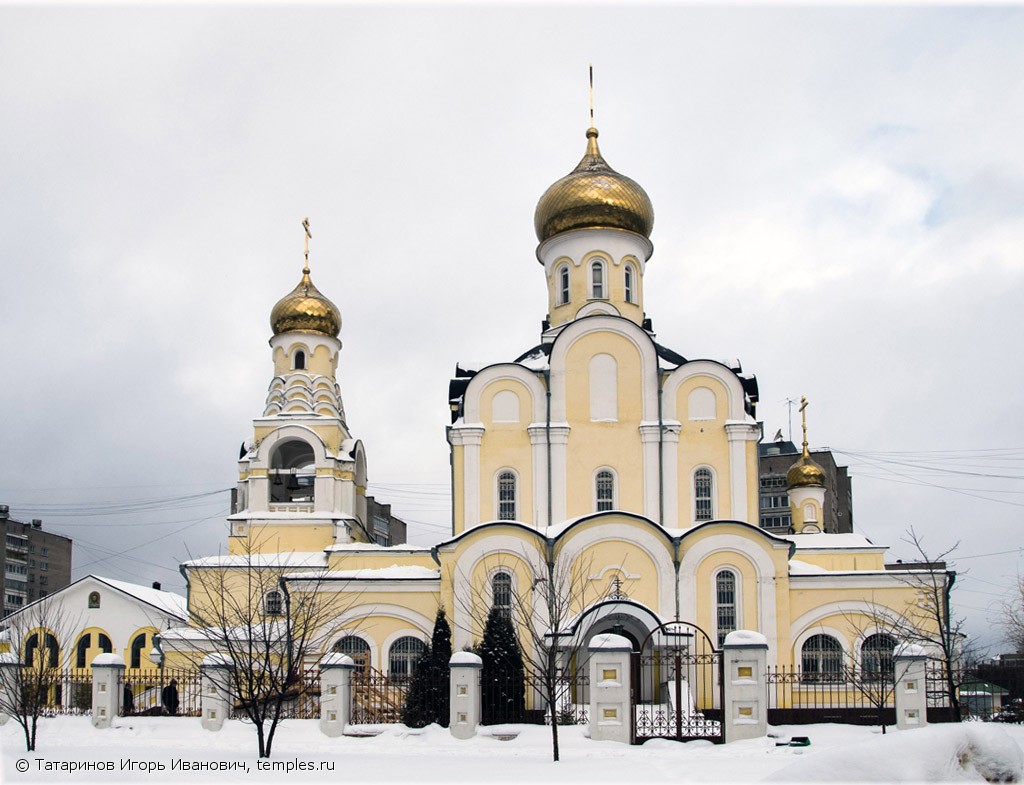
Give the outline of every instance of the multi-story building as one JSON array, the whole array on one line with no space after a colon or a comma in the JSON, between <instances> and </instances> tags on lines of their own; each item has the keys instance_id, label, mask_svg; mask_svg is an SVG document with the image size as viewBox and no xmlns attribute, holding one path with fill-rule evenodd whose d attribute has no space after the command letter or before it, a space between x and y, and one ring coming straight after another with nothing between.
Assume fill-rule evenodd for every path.
<instances>
[{"instance_id":1,"label":"multi-story building","mask_svg":"<svg viewBox=\"0 0 1024 785\"><path fill-rule=\"evenodd\" d=\"M407 529L406 523L391 514L391 504L381 503L371 496L366 496L367 510L367 522L369 539L378 544L384 546L400 545L406 543Z\"/></svg>"},{"instance_id":2,"label":"multi-story building","mask_svg":"<svg viewBox=\"0 0 1024 785\"><path fill-rule=\"evenodd\" d=\"M759 524L761 528L777 533L788 533L793 529L786 475L793 462L802 452L792 441L778 440L759 444L758 449L759 479ZM809 450L815 461L825 472L825 500L822 531L828 533L853 533L852 498L852 483L846 466L838 466L830 450Z\"/></svg>"},{"instance_id":3,"label":"multi-story building","mask_svg":"<svg viewBox=\"0 0 1024 785\"><path fill-rule=\"evenodd\" d=\"M0 556L4 577L3 617L27 604L65 587L70 583L72 539L44 530L40 519L23 522L10 518L9 505L0 505L0 524L4 532L5 546Z\"/></svg>"}]
</instances>

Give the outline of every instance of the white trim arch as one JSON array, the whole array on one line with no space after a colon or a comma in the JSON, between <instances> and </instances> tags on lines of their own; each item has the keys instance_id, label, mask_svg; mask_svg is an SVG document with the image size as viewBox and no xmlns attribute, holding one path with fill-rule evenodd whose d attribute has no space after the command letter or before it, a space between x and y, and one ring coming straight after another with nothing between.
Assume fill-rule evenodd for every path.
<instances>
[{"instance_id":1,"label":"white trim arch","mask_svg":"<svg viewBox=\"0 0 1024 785\"><path fill-rule=\"evenodd\" d=\"M684 364L670 373L665 382L663 393L663 419L674 420L682 419L678 411L677 402L679 388L685 382L696 377L704 376L720 382L726 389L727 399L726 420L735 420L744 421L748 419L745 409L745 397L742 384L735 373L721 364L706 360L696 360Z\"/></svg>"},{"instance_id":2,"label":"white trim arch","mask_svg":"<svg viewBox=\"0 0 1024 785\"><path fill-rule=\"evenodd\" d=\"M296 440L308 443L313 450L315 465L320 466L327 464L328 456L326 445L319 435L309 427L297 424L289 424L276 429L266 436L260 443L252 463L262 467L269 466L270 456L276 446L284 442Z\"/></svg>"},{"instance_id":3,"label":"white trim arch","mask_svg":"<svg viewBox=\"0 0 1024 785\"><path fill-rule=\"evenodd\" d=\"M749 539L740 535L723 533L710 536L690 546L683 539L683 553L679 570L680 612L683 619L697 619L696 575L702 563L713 554L726 552L747 558L755 572L757 609L744 609L748 629L751 618L756 620L757 631L767 637L769 647L768 658L771 665L777 661L778 645L778 624L775 593L777 584L773 561L769 553L761 546Z\"/></svg>"},{"instance_id":4,"label":"white trim arch","mask_svg":"<svg viewBox=\"0 0 1024 785\"><path fill-rule=\"evenodd\" d=\"M529 397L527 404L527 412L534 422L545 422L545 390L537 375L523 366L513 363L503 363L482 369L470 381L463 396L464 415L462 420L466 423L482 423L481 410L481 400L486 389L492 382L508 380L518 382L524 386Z\"/></svg>"},{"instance_id":5,"label":"white trim arch","mask_svg":"<svg viewBox=\"0 0 1024 785\"><path fill-rule=\"evenodd\" d=\"M380 646L381 658L381 667L378 669L390 676L390 661L391 647L400 639L406 637L416 638L426 645L430 644L430 634L414 627L406 627L392 633L383 640Z\"/></svg>"}]
</instances>

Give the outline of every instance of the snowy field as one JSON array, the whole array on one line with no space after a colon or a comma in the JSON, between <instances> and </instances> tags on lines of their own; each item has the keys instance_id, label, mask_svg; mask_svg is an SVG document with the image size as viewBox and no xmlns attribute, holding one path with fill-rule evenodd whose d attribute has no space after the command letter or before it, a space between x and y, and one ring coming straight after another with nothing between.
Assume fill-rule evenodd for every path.
<instances>
[{"instance_id":1,"label":"snowy field","mask_svg":"<svg viewBox=\"0 0 1024 785\"><path fill-rule=\"evenodd\" d=\"M678 743L656 739L638 747L588 740L579 727L562 728L562 761L556 764L550 760L550 729L538 726L502 726L521 733L511 741L483 735L469 741L457 741L436 725L419 731L389 725L380 736L328 739L320 734L316 720L288 720L277 733L270 764L257 760L253 727L233 720L219 733L202 731L198 718L119 718L110 730L95 730L86 716L42 720L37 753L25 753L21 729L12 721L1 728L3 782L338 782L464 783L547 782L592 783L655 782L859 782L1022 781L1024 726L969 723L881 734L878 728L834 725L787 726L770 729L774 737L718 746L705 742ZM793 735L810 737L808 747L776 746ZM214 773L195 766L204 763L236 768ZM81 764L99 764L84 772ZM260 762L275 769L260 770Z\"/></svg>"}]
</instances>

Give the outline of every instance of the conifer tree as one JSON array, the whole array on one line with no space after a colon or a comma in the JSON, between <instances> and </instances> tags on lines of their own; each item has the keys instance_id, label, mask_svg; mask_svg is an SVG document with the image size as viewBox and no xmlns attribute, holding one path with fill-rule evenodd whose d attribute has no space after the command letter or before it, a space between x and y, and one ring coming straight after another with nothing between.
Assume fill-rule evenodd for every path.
<instances>
[{"instance_id":1,"label":"conifer tree","mask_svg":"<svg viewBox=\"0 0 1024 785\"><path fill-rule=\"evenodd\" d=\"M418 728L434 723L447 727L449 723L449 661L451 657L451 631L443 608L438 610L430 644L416 662L406 699L402 719L407 726Z\"/></svg>"},{"instance_id":2,"label":"conifer tree","mask_svg":"<svg viewBox=\"0 0 1024 785\"><path fill-rule=\"evenodd\" d=\"M482 662L481 682L482 694L482 724L492 724L523 721L525 710L525 676L521 649L510 617L493 606L488 615L482 640L478 649Z\"/></svg>"}]
</instances>

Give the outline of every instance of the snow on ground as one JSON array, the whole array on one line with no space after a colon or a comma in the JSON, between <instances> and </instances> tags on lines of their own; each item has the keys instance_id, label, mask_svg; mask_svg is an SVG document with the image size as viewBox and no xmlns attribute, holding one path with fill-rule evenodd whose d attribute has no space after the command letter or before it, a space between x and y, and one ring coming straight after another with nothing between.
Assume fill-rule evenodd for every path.
<instances>
[{"instance_id":1,"label":"snow on ground","mask_svg":"<svg viewBox=\"0 0 1024 785\"><path fill-rule=\"evenodd\" d=\"M849 782L1022 781L1024 727L973 723L942 725L881 735L878 728L834 725L787 726L771 729L774 737L726 744L653 740L639 747L589 740L579 727L561 728L562 761L551 762L550 729L542 726L502 726L468 741L454 740L447 730L434 726L421 730L388 725L379 736L330 739L320 734L316 720L290 720L278 731L268 769L260 770L253 727L233 720L220 732L203 731L197 718L119 718L109 730L94 730L88 717L62 717L43 720L36 753L25 753L20 727L10 720L0 731L4 782L249 782L432 782L459 783L566 782L570 783L820 781ZM776 746L794 736L808 736L812 744L806 747ZM229 771L194 770L197 762L239 767ZM517 738L503 741L492 733L520 732ZM82 764L100 764L108 770L81 769Z\"/></svg>"}]
</instances>

